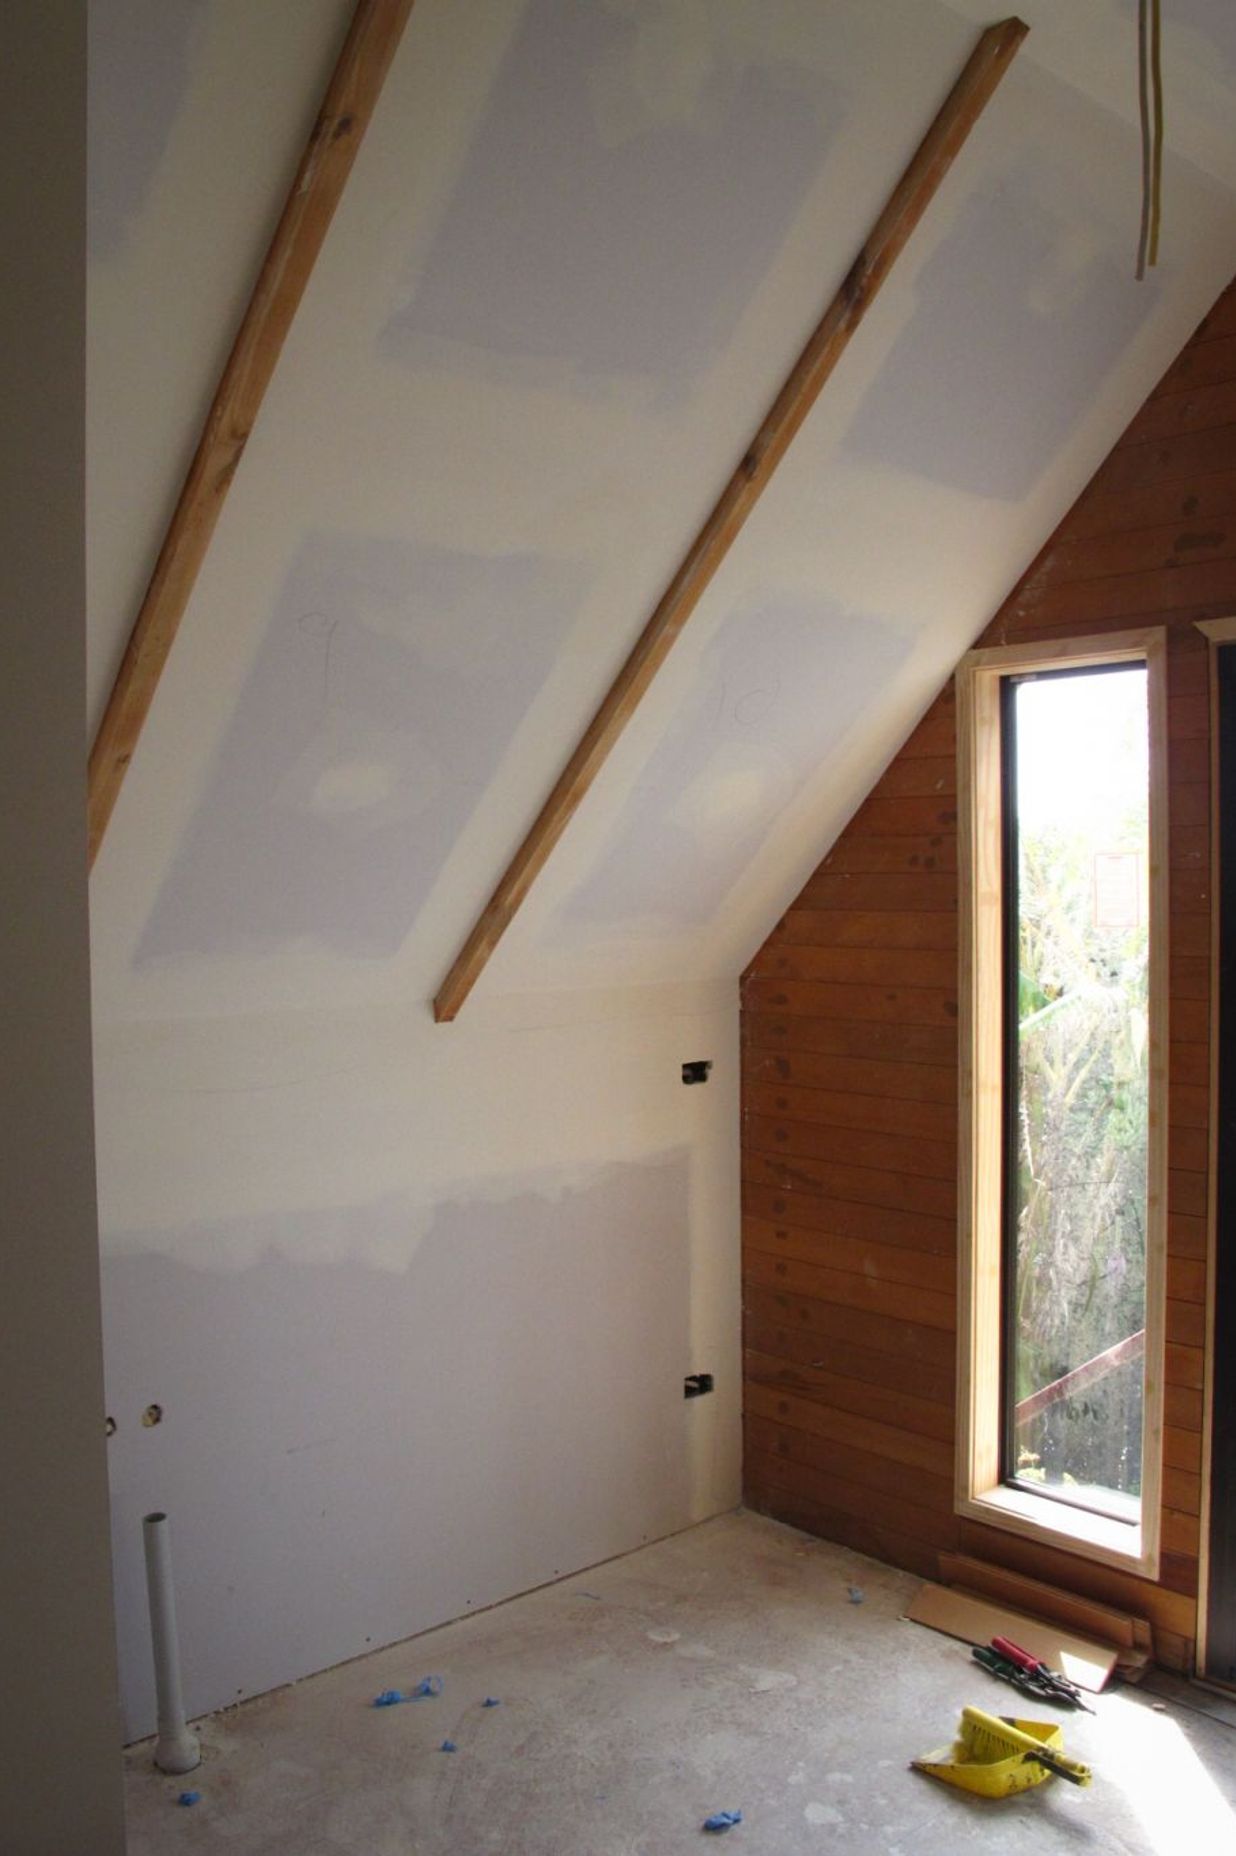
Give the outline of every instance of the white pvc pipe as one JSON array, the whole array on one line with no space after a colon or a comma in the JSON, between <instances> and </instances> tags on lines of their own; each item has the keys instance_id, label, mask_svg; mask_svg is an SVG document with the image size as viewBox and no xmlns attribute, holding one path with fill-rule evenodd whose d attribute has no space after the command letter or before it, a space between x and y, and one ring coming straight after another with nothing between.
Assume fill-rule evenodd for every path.
<instances>
[{"instance_id":1,"label":"white pvc pipe","mask_svg":"<svg viewBox=\"0 0 1236 1856\"><path fill-rule=\"evenodd\" d=\"M157 1736L154 1754L155 1765L171 1774L183 1774L199 1766L201 1755L198 1739L186 1724L182 1697L170 1549L168 1515L157 1511L144 1517L143 1529L157 1704Z\"/></svg>"}]
</instances>

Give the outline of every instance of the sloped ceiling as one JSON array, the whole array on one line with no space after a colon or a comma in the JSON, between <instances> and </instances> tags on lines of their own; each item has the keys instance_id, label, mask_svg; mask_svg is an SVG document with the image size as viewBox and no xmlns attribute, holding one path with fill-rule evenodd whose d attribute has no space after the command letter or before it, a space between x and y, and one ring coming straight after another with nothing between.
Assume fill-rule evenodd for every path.
<instances>
[{"instance_id":1,"label":"sloped ceiling","mask_svg":"<svg viewBox=\"0 0 1236 1856\"><path fill-rule=\"evenodd\" d=\"M419 0L226 508L94 874L95 987L103 1013L139 1016L430 997L974 42L995 11L960 0ZM478 995L733 977L1225 282L1236 264L1236 13L1222 0L1166 0L1167 143L1163 263L1144 285L1132 281L1140 186L1133 0L1067 7L1026 5L1032 34L736 547L483 979ZM101 710L218 372L351 10L339 0L92 0L89 430L91 730Z\"/></svg>"}]
</instances>

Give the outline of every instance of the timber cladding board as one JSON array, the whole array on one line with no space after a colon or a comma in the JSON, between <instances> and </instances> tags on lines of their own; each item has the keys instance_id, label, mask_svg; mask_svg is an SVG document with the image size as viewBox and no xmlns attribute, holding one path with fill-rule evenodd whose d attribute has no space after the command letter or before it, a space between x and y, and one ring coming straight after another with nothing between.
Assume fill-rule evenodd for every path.
<instances>
[{"instance_id":1,"label":"timber cladding board","mask_svg":"<svg viewBox=\"0 0 1236 1856\"><path fill-rule=\"evenodd\" d=\"M954 1217L956 1209L956 1188L952 1181L934 1181L913 1175L888 1173L884 1168L837 1165L818 1160L769 1154L744 1143L745 1166L752 1183L772 1186L783 1192L808 1194L911 1212L923 1209L936 1216Z\"/></svg>"},{"instance_id":2,"label":"timber cladding board","mask_svg":"<svg viewBox=\"0 0 1236 1856\"><path fill-rule=\"evenodd\" d=\"M748 1281L754 1285L785 1289L790 1293L907 1322L912 1321L936 1329L951 1331L954 1323L954 1297L945 1290L928 1291L917 1286L817 1264L805 1263L791 1257L771 1255L748 1244L744 1252L744 1269Z\"/></svg>"},{"instance_id":3,"label":"timber cladding board","mask_svg":"<svg viewBox=\"0 0 1236 1856\"><path fill-rule=\"evenodd\" d=\"M956 1145L947 1141L924 1139L896 1133L867 1133L851 1127L846 1134L847 1155L851 1165L892 1169L922 1178L952 1182L955 1176ZM744 1125L744 1142L764 1154L828 1159L836 1153L837 1139L835 1131L810 1119L799 1120L748 1113ZM946 1212L950 1207L936 1203L925 1208Z\"/></svg>"},{"instance_id":4,"label":"timber cladding board","mask_svg":"<svg viewBox=\"0 0 1236 1856\"><path fill-rule=\"evenodd\" d=\"M1236 611L1236 285L1224 294L982 637L981 645L1098 635L1140 624L1167 628L1170 996L1168 1239L1161 1560L1157 1583L955 1516L940 1493L953 1470L957 1099L957 944L956 700L949 682L750 964L743 986L743 1188L748 1502L760 1510L932 1578L937 1551L954 1549L1152 1621L1159 1660L1187 1668L1196 1632L1202 1451L1210 1102L1210 727L1206 644L1194 621ZM874 1464L902 1465L903 1484Z\"/></svg>"},{"instance_id":5,"label":"timber cladding board","mask_svg":"<svg viewBox=\"0 0 1236 1856\"><path fill-rule=\"evenodd\" d=\"M849 984L872 983L917 988L946 988L951 992L956 980L956 951L951 949L861 949L782 940L766 952L761 968L769 977Z\"/></svg>"},{"instance_id":6,"label":"timber cladding board","mask_svg":"<svg viewBox=\"0 0 1236 1856\"><path fill-rule=\"evenodd\" d=\"M921 1377L913 1379L914 1390L889 1388L879 1382L881 1361L868 1359L865 1378L850 1377L819 1367L811 1356L815 1347L804 1347L802 1364L788 1366L780 1354L795 1341L771 1322L752 1316L749 1322L745 1370L750 1381L774 1391L789 1391L800 1398L813 1399L840 1412L846 1411L951 1444L954 1433L952 1410L945 1397L931 1398L923 1394ZM855 1358L860 1350L847 1349L845 1362L840 1361L840 1348L829 1349L834 1365L848 1363L862 1371L862 1362ZM764 1344L772 1351L760 1350Z\"/></svg>"},{"instance_id":7,"label":"timber cladding board","mask_svg":"<svg viewBox=\"0 0 1236 1856\"><path fill-rule=\"evenodd\" d=\"M780 1226L755 1219L743 1219L743 1245L774 1257L786 1256L817 1265L824 1257L832 1268L860 1273L864 1282L898 1282L935 1290L952 1286L952 1259L933 1253L829 1235L790 1226Z\"/></svg>"},{"instance_id":8,"label":"timber cladding board","mask_svg":"<svg viewBox=\"0 0 1236 1856\"><path fill-rule=\"evenodd\" d=\"M908 1212L822 1196L795 1194L748 1179L744 1184L742 1199L744 1214L778 1226L783 1224L837 1236L930 1251L951 1259L955 1249L955 1235L951 1219L913 1211Z\"/></svg>"},{"instance_id":9,"label":"timber cladding board","mask_svg":"<svg viewBox=\"0 0 1236 1856\"><path fill-rule=\"evenodd\" d=\"M1068 538L1064 545L1082 551L1093 538L1113 552L1135 545L1136 537L1152 534L1167 525L1178 525L1183 532L1197 532L1236 514L1236 473L1228 469L1191 482L1168 482L1138 491L1108 494L1092 489L1068 519ZM1033 571L1053 571L1046 556ZM1067 560L1058 571L1061 578L1069 576ZM1139 564L1134 556L1131 566Z\"/></svg>"}]
</instances>

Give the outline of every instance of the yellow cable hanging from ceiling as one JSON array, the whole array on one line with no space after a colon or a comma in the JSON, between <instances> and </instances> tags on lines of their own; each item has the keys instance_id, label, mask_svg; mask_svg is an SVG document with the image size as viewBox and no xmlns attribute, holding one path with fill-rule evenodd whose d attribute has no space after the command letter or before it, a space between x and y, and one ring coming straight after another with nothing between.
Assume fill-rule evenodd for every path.
<instances>
[{"instance_id":1,"label":"yellow cable hanging from ceiling","mask_svg":"<svg viewBox=\"0 0 1236 1856\"><path fill-rule=\"evenodd\" d=\"M1162 195L1163 113L1160 0L1151 0L1151 80L1154 128L1152 156L1153 191L1148 255L1147 262L1151 267L1157 264L1158 256Z\"/></svg>"},{"instance_id":2,"label":"yellow cable hanging from ceiling","mask_svg":"<svg viewBox=\"0 0 1236 1856\"><path fill-rule=\"evenodd\" d=\"M1160 0L1139 0L1139 107L1142 143L1142 202L1136 272L1137 280L1144 279L1147 267L1157 264L1160 232L1163 137Z\"/></svg>"}]
</instances>

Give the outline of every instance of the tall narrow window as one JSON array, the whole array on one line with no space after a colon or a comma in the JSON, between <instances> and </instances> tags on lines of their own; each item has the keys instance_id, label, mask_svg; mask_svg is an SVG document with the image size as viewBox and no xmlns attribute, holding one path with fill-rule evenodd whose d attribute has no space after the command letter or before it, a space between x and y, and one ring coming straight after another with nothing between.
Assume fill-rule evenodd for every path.
<instances>
[{"instance_id":1,"label":"tall narrow window","mask_svg":"<svg viewBox=\"0 0 1236 1856\"><path fill-rule=\"evenodd\" d=\"M1147 672L1137 663L1003 680L1005 981L1005 1476L1027 1488L1132 1523L1139 1520L1142 1452L1148 1122L1149 842Z\"/></svg>"},{"instance_id":2,"label":"tall narrow window","mask_svg":"<svg viewBox=\"0 0 1236 1856\"><path fill-rule=\"evenodd\" d=\"M962 1084L958 1509L972 1516L1147 1573L1156 1566L1161 1449L1166 1157L1166 854L1163 638L1155 631L1099 641L973 652L959 671Z\"/></svg>"}]
</instances>

